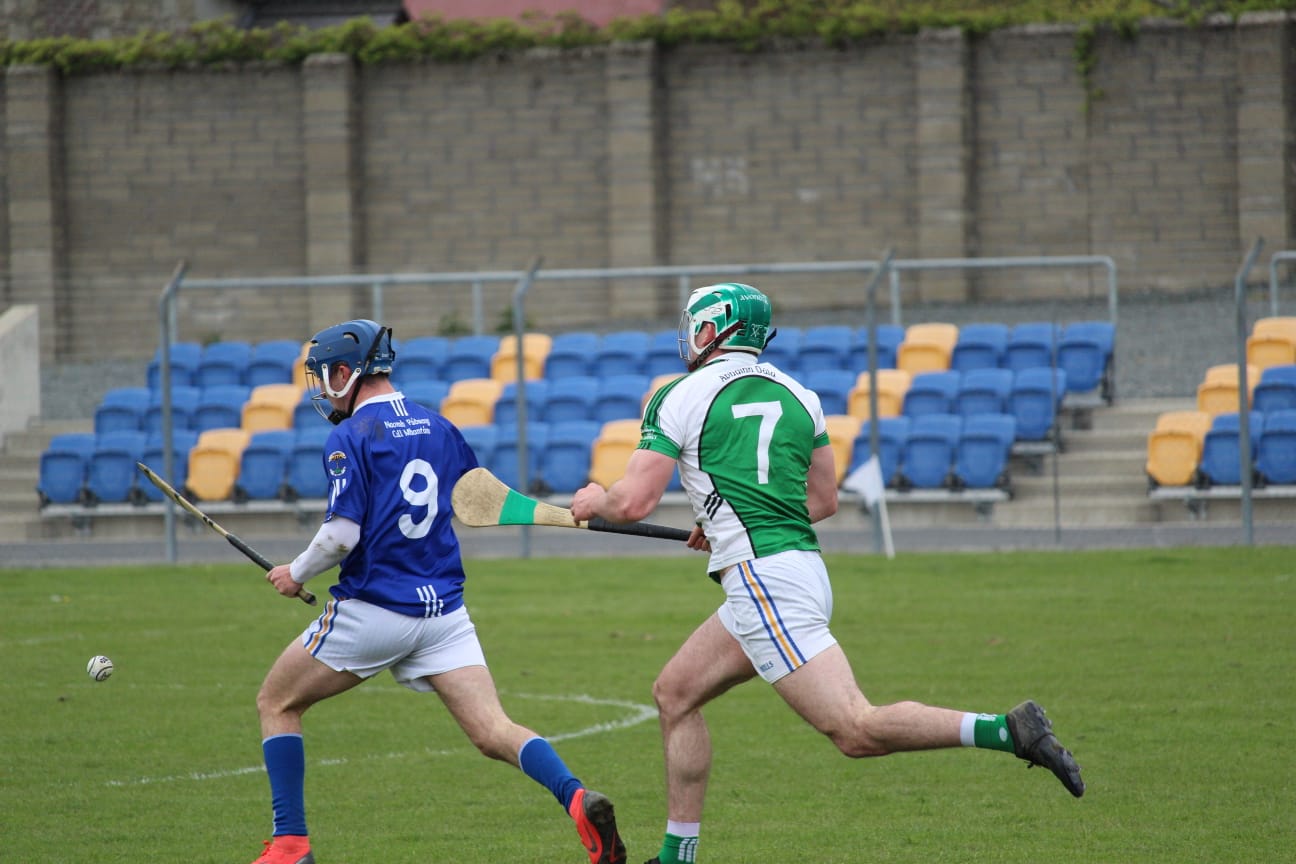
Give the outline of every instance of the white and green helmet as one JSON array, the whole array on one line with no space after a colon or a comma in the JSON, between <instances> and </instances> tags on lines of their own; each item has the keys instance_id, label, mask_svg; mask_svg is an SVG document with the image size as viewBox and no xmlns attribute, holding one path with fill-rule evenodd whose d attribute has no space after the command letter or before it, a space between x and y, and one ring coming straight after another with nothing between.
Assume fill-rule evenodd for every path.
<instances>
[{"instance_id":1,"label":"white and green helmet","mask_svg":"<svg viewBox=\"0 0 1296 864\"><path fill-rule=\"evenodd\" d=\"M759 355L773 334L771 327L771 305L766 295L749 285L738 283L721 283L696 289L690 296L681 317L678 334L680 356L688 364L691 372L716 350L741 351ZM705 347L697 345L696 339L702 328L710 322L714 327L718 337ZM690 362L690 350L697 356Z\"/></svg>"}]
</instances>

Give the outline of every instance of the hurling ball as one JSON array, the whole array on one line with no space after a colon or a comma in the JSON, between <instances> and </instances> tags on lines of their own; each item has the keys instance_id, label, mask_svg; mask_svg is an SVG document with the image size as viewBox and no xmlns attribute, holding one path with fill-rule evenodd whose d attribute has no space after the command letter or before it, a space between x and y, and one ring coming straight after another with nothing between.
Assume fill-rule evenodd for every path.
<instances>
[{"instance_id":1,"label":"hurling ball","mask_svg":"<svg viewBox=\"0 0 1296 864\"><path fill-rule=\"evenodd\" d=\"M87 673L89 677L96 681L103 681L110 677L114 668L112 660L106 656L99 655L91 658L87 665Z\"/></svg>"}]
</instances>

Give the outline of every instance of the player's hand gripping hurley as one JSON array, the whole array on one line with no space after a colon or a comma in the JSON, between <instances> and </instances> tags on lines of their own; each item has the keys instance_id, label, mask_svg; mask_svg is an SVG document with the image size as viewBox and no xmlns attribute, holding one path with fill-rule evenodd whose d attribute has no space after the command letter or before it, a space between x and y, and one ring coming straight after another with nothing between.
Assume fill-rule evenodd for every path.
<instances>
[{"instance_id":1,"label":"player's hand gripping hurley","mask_svg":"<svg viewBox=\"0 0 1296 864\"><path fill-rule=\"evenodd\" d=\"M247 557L268 572L276 566L237 536L226 530L178 492L165 480L143 463L137 462L137 466L152 483L157 488L185 510L224 538ZM302 586L297 595L304 602L310 605L315 605L317 601L315 595Z\"/></svg>"}]
</instances>

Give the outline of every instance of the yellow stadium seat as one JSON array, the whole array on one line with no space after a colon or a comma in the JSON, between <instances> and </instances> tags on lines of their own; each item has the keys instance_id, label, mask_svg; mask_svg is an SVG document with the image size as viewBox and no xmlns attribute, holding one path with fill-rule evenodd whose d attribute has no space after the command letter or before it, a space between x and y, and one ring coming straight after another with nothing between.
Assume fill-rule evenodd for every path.
<instances>
[{"instance_id":1,"label":"yellow stadium seat","mask_svg":"<svg viewBox=\"0 0 1296 864\"><path fill-rule=\"evenodd\" d=\"M1213 416L1222 413L1238 412L1240 401L1237 388L1237 380L1238 368L1237 364L1219 364L1208 369L1197 389L1197 409ZM1247 364L1247 406L1250 407L1250 396L1258 382L1261 369L1255 365Z\"/></svg>"},{"instance_id":2,"label":"yellow stadium seat","mask_svg":"<svg viewBox=\"0 0 1296 864\"><path fill-rule=\"evenodd\" d=\"M203 431L189 454L186 487L193 496L201 500L212 501L226 500L230 497L239 473L241 456L251 435L246 429L219 428Z\"/></svg>"},{"instance_id":3,"label":"yellow stadium seat","mask_svg":"<svg viewBox=\"0 0 1296 864\"><path fill-rule=\"evenodd\" d=\"M958 338L958 328L955 324L933 322L910 325L905 332L905 338L897 348L896 367L913 375L930 371L943 371L949 369L953 350Z\"/></svg>"},{"instance_id":4,"label":"yellow stadium seat","mask_svg":"<svg viewBox=\"0 0 1296 864\"><path fill-rule=\"evenodd\" d=\"M457 426L462 427L469 426L488 425L493 422L494 407L503 390L504 382L491 378L471 378L454 382L440 406L440 413Z\"/></svg>"},{"instance_id":5,"label":"yellow stadium seat","mask_svg":"<svg viewBox=\"0 0 1296 864\"><path fill-rule=\"evenodd\" d=\"M292 368L292 384L301 392L307 387L305 363L310 347L310 341L303 343L296 362Z\"/></svg>"},{"instance_id":6,"label":"yellow stadium seat","mask_svg":"<svg viewBox=\"0 0 1296 864\"><path fill-rule=\"evenodd\" d=\"M1158 418L1156 426L1148 439L1148 452L1146 470L1150 478L1159 485L1178 486L1191 483L1199 463L1204 437L1212 422L1211 414L1201 411L1163 412Z\"/></svg>"},{"instance_id":7,"label":"yellow stadium seat","mask_svg":"<svg viewBox=\"0 0 1296 864\"><path fill-rule=\"evenodd\" d=\"M552 336L540 333L525 333L523 337L523 365L525 378L531 380L543 377L545 362L552 347ZM517 377L517 340L514 334L502 336L497 352L492 356L491 371L491 378L503 382L515 381Z\"/></svg>"},{"instance_id":8,"label":"yellow stadium seat","mask_svg":"<svg viewBox=\"0 0 1296 864\"><path fill-rule=\"evenodd\" d=\"M253 389L242 409L241 426L248 433L276 429L289 429L293 427L294 412L302 397L303 391L294 384L286 383L260 385Z\"/></svg>"},{"instance_id":9,"label":"yellow stadium seat","mask_svg":"<svg viewBox=\"0 0 1296 864\"><path fill-rule=\"evenodd\" d=\"M892 417L902 414L903 401L912 379L909 372L898 369L877 369L878 389L878 412L880 417ZM870 373L866 370L859 375L848 397L847 410L849 415L866 421L870 415Z\"/></svg>"},{"instance_id":10,"label":"yellow stadium seat","mask_svg":"<svg viewBox=\"0 0 1296 864\"><path fill-rule=\"evenodd\" d=\"M851 459L854 442L859 433L863 422L860 418L850 415L827 415L825 419L831 444L834 454L837 484L841 484Z\"/></svg>"},{"instance_id":11,"label":"yellow stadium seat","mask_svg":"<svg viewBox=\"0 0 1296 864\"><path fill-rule=\"evenodd\" d=\"M639 444L641 427L639 419L624 419L606 422L593 444L589 476L591 480L598 483L606 488L623 476L630 457Z\"/></svg>"},{"instance_id":12,"label":"yellow stadium seat","mask_svg":"<svg viewBox=\"0 0 1296 864\"><path fill-rule=\"evenodd\" d=\"M664 373L654 377L651 381L641 401L640 414L642 414L651 398L664 386L673 381L683 377L683 373Z\"/></svg>"},{"instance_id":13,"label":"yellow stadium seat","mask_svg":"<svg viewBox=\"0 0 1296 864\"><path fill-rule=\"evenodd\" d=\"M1246 347L1248 363L1262 370L1271 366L1296 363L1296 317L1286 317L1274 316L1260 319L1256 321Z\"/></svg>"}]
</instances>

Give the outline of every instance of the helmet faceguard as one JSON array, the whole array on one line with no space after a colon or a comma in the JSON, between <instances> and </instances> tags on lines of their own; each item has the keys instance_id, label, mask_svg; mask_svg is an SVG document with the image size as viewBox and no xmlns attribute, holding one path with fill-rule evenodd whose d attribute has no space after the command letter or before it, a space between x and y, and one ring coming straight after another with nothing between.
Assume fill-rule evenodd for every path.
<instances>
[{"instance_id":1,"label":"helmet faceguard","mask_svg":"<svg viewBox=\"0 0 1296 864\"><path fill-rule=\"evenodd\" d=\"M702 365L716 350L739 351L759 355L774 334L770 327L771 307L767 296L751 286L740 283L723 283L696 289L691 295L682 314L677 335L680 355L687 365L690 372ZM716 335L706 346L697 344L697 338L707 323L713 325Z\"/></svg>"},{"instance_id":2,"label":"helmet faceguard","mask_svg":"<svg viewBox=\"0 0 1296 864\"><path fill-rule=\"evenodd\" d=\"M369 375L390 373L395 354L391 346L391 330L367 319L357 319L324 329L312 338L305 362L308 387L313 388L312 402L318 413L336 425L349 417L353 411L358 394L357 381ZM350 367L351 373L342 386L335 390L331 383L331 371L343 364ZM351 399L347 411L343 412L333 408L329 400L345 398L350 393Z\"/></svg>"}]
</instances>

